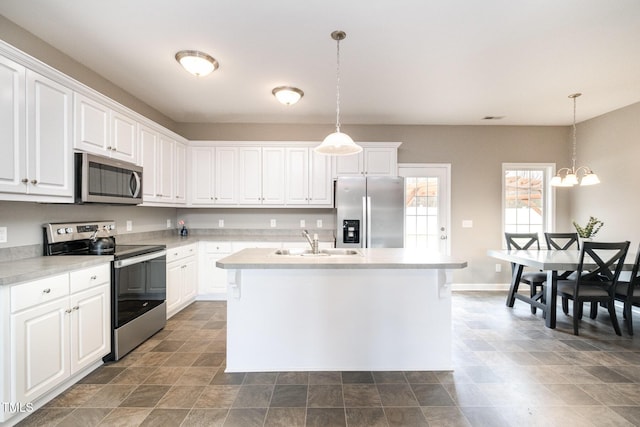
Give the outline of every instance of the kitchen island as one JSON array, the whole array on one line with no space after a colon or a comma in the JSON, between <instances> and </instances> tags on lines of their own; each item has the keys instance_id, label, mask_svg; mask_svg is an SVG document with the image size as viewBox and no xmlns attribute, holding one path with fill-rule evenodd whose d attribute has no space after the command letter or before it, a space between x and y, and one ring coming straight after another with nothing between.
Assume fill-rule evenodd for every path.
<instances>
[{"instance_id":1,"label":"kitchen island","mask_svg":"<svg viewBox=\"0 0 640 427\"><path fill-rule=\"evenodd\" d=\"M228 270L227 323L227 353L226 372L303 371L372 371L447 370L452 368L451 353L452 340L450 270L464 268L468 263L450 257L407 249L359 249L353 254L343 254L339 249L327 255L278 254L276 249L245 249L218 261L216 266Z\"/></svg>"}]
</instances>

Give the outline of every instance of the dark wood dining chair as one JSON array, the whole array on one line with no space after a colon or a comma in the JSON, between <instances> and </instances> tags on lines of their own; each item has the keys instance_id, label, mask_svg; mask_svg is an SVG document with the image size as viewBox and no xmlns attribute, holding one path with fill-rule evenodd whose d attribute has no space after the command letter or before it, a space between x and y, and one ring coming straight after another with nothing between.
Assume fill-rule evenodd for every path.
<instances>
[{"instance_id":1,"label":"dark wood dining chair","mask_svg":"<svg viewBox=\"0 0 640 427\"><path fill-rule=\"evenodd\" d=\"M544 233L547 246L548 250L566 250L573 249L578 250L580 249L579 242L578 233L554 233L546 232Z\"/></svg>"},{"instance_id":2,"label":"dark wood dining chair","mask_svg":"<svg viewBox=\"0 0 640 427\"><path fill-rule=\"evenodd\" d=\"M632 308L634 304L636 305L640 304L640 278L638 274L640 267L640 244L637 250L636 256L632 270L628 280L619 280L615 289L615 300L623 302L623 316L629 335L633 335L633 331Z\"/></svg>"},{"instance_id":3,"label":"dark wood dining chair","mask_svg":"<svg viewBox=\"0 0 640 427\"><path fill-rule=\"evenodd\" d=\"M579 335L578 330L582 312L583 303L600 304L607 307L616 334L621 335L620 327L617 320L614 303L615 291L619 276L623 266L630 242L626 241L613 243L603 242L584 242L580 255L579 263L575 280L559 280L557 284L557 293L562 299L563 312L568 315L568 299L573 300L573 308L572 313L574 334Z\"/></svg>"},{"instance_id":4,"label":"dark wood dining chair","mask_svg":"<svg viewBox=\"0 0 640 427\"><path fill-rule=\"evenodd\" d=\"M505 233L507 249L521 250L525 250L529 249L536 250L540 249L538 234L536 233ZM523 283L529 286L531 299L536 300L543 298L543 284L546 279L546 273L540 271L536 272L531 271L529 272L524 272L521 276L520 283ZM536 313L536 307L532 305L531 310L532 315ZM517 282L515 285L514 293L517 293L519 284ZM512 262L512 275L516 266Z\"/></svg>"}]
</instances>

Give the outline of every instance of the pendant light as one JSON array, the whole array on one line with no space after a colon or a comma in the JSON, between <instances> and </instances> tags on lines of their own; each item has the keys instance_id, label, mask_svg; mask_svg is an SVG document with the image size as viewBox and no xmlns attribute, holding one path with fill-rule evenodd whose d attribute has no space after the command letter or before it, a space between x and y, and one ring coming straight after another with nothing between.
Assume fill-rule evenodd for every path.
<instances>
[{"instance_id":1,"label":"pendant light","mask_svg":"<svg viewBox=\"0 0 640 427\"><path fill-rule=\"evenodd\" d=\"M573 145L572 156L572 164L571 168L566 167L558 170L556 176L552 178L550 183L552 186L563 187L572 187L578 184L582 186L594 185L600 183L598 176L587 166L575 167L576 161L576 98L582 95L580 92L567 96L573 100L573 132L572 141Z\"/></svg>"},{"instance_id":2,"label":"pendant light","mask_svg":"<svg viewBox=\"0 0 640 427\"><path fill-rule=\"evenodd\" d=\"M356 154L362 151L362 147L356 144L350 136L340 131L340 45L340 41L346 38L346 33L342 31L335 31L331 33L331 38L337 42L337 74L336 97L336 132L329 134L319 146L315 147L314 151L321 154L341 156L347 155Z\"/></svg>"}]
</instances>

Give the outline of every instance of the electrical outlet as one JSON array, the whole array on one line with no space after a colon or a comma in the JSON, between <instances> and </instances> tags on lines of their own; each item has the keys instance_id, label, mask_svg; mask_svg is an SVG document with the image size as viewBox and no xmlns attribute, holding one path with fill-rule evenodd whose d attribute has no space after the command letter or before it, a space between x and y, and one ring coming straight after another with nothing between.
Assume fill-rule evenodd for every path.
<instances>
[{"instance_id":1,"label":"electrical outlet","mask_svg":"<svg viewBox=\"0 0 640 427\"><path fill-rule=\"evenodd\" d=\"M502 271L502 265L499 263L498 262L495 266L495 270L498 274L499 273Z\"/></svg>"},{"instance_id":2,"label":"electrical outlet","mask_svg":"<svg viewBox=\"0 0 640 427\"><path fill-rule=\"evenodd\" d=\"M220 228L224 228L224 221L223 219L219 219L218 222L218 227Z\"/></svg>"},{"instance_id":3,"label":"electrical outlet","mask_svg":"<svg viewBox=\"0 0 640 427\"><path fill-rule=\"evenodd\" d=\"M172 222L171 219L167 219L166 223L166 227L169 228L173 227L172 226Z\"/></svg>"},{"instance_id":4,"label":"electrical outlet","mask_svg":"<svg viewBox=\"0 0 640 427\"><path fill-rule=\"evenodd\" d=\"M131 220L127 220L126 223L126 231L132 231L133 225L132 221Z\"/></svg>"},{"instance_id":5,"label":"electrical outlet","mask_svg":"<svg viewBox=\"0 0 640 427\"><path fill-rule=\"evenodd\" d=\"M6 243L8 240L7 231L7 227L0 227L0 243Z\"/></svg>"},{"instance_id":6,"label":"electrical outlet","mask_svg":"<svg viewBox=\"0 0 640 427\"><path fill-rule=\"evenodd\" d=\"M320 219L319 218L316 222L316 227L318 228L322 228L323 226L323 221Z\"/></svg>"},{"instance_id":7,"label":"electrical outlet","mask_svg":"<svg viewBox=\"0 0 640 427\"><path fill-rule=\"evenodd\" d=\"M276 227L276 219L271 219L270 222L270 227Z\"/></svg>"},{"instance_id":8,"label":"electrical outlet","mask_svg":"<svg viewBox=\"0 0 640 427\"><path fill-rule=\"evenodd\" d=\"M300 227L303 228L307 225L304 224L306 224L304 219L300 220Z\"/></svg>"}]
</instances>

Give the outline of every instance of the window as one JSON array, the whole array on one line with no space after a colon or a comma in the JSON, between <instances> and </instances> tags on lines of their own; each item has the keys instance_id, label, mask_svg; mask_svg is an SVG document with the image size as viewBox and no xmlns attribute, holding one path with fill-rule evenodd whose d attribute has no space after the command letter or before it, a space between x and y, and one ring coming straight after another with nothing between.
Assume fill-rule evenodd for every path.
<instances>
[{"instance_id":1,"label":"window","mask_svg":"<svg viewBox=\"0 0 640 427\"><path fill-rule=\"evenodd\" d=\"M554 165L546 164L503 164L503 232L524 233L538 233L542 242L544 241L543 232L548 231L553 231L554 225L554 213L553 192L549 184L554 171Z\"/></svg>"}]
</instances>

